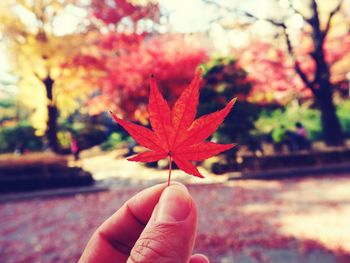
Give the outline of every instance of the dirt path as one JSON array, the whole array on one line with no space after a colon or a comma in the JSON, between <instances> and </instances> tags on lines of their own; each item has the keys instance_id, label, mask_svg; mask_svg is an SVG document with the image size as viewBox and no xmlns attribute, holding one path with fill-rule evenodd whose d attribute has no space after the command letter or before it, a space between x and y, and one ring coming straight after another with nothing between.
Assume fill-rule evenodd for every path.
<instances>
[{"instance_id":1,"label":"dirt path","mask_svg":"<svg viewBox=\"0 0 350 263\"><path fill-rule=\"evenodd\" d=\"M198 236L195 251L207 253L213 262L282 262L286 263L305 262L309 263L332 262L350 262L350 183L349 177L335 177L331 175L316 179L273 181L244 181L219 184L193 184L188 187L198 204L200 216ZM142 188L155 182L147 180L141 181L117 178L108 180L115 181L110 191L86 195L78 195L67 197L0 203L0 254L1 262L75 262L79 256L89 237L96 227L121 206L124 201ZM149 171L138 171L145 176L149 176ZM140 173L129 175L139 179ZM159 176L155 173L151 176Z\"/></svg>"}]
</instances>

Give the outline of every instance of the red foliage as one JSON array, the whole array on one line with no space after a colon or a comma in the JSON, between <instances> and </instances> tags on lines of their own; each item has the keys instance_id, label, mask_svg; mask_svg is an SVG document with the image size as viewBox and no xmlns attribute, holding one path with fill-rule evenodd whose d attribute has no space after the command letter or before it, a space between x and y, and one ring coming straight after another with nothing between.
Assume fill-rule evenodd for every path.
<instances>
[{"instance_id":1,"label":"red foliage","mask_svg":"<svg viewBox=\"0 0 350 263\"><path fill-rule=\"evenodd\" d=\"M126 18L130 18L133 23L135 23L142 19L156 19L159 15L159 9L158 4L149 2L145 5L140 5L134 4L127 0L92 0L91 4L92 14L94 17L100 20L105 24L111 24L115 25L119 23Z\"/></svg>"},{"instance_id":2,"label":"red foliage","mask_svg":"<svg viewBox=\"0 0 350 263\"><path fill-rule=\"evenodd\" d=\"M311 92L304 85L300 78L296 74L293 66L288 56L284 50L276 47L269 43L260 42L256 42L241 53L240 62L245 69L246 69L253 84L253 88L250 94L250 99L258 103L273 103L275 102L282 103L290 100L290 98L296 95L300 97L311 97Z\"/></svg>"},{"instance_id":3,"label":"red foliage","mask_svg":"<svg viewBox=\"0 0 350 263\"><path fill-rule=\"evenodd\" d=\"M104 111L108 107L117 112L127 116L132 119L143 120L147 117L146 108L146 104L148 93L148 80L150 75L154 74L162 88L162 92L171 103L177 97L192 78L192 74L196 67L207 59L207 53L205 49L194 44L191 40L181 36L163 36L149 37L138 35L111 34L106 36L99 42L98 49L100 62L103 66L104 75L98 77L100 95L90 101L92 115Z\"/></svg>"},{"instance_id":4,"label":"red foliage","mask_svg":"<svg viewBox=\"0 0 350 263\"><path fill-rule=\"evenodd\" d=\"M141 145L151 150L147 151L127 159L131 161L144 162L154 162L168 157L170 162L169 171L169 179L168 184L170 184L171 162L174 161L178 167L187 173L202 178L204 177L190 161L197 161L206 159L219 153L227 150L233 147L233 144L220 144L209 142L202 142L206 139L216 130L230 111L236 99L231 100L224 109L201 117L195 121L199 97L199 91L202 71L198 70L195 77L189 86L183 92L171 110L169 106L159 91L154 78L151 77L149 102L148 109L150 121L153 131L146 128L123 120L119 118L112 113L112 117L119 124Z\"/></svg>"},{"instance_id":5,"label":"red foliage","mask_svg":"<svg viewBox=\"0 0 350 263\"><path fill-rule=\"evenodd\" d=\"M93 41L92 46L87 50L83 50L73 61L69 67L82 67L92 71L87 76L89 83L94 85L99 90L98 95L95 91L93 98L89 100L89 108L92 115L101 113L108 107L114 111L145 123L147 115L146 110L146 105L148 90L148 80L150 74L155 74L163 89L162 91L170 102L178 95L192 78L192 74L196 67L207 59L207 52L205 48L195 43L189 38L179 35L158 35L155 30L159 17L159 5L155 2L148 1L144 3L126 0L92 0L90 4L91 22L99 31L92 31Z\"/></svg>"},{"instance_id":6,"label":"red foliage","mask_svg":"<svg viewBox=\"0 0 350 263\"><path fill-rule=\"evenodd\" d=\"M295 71L294 66L294 61L283 48L274 47L274 44L257 41L244 50L240 54L240 62L248 72L254 84L250 99L259 103L269 103L273 102L284 103L295 97L305 99L312 98L311 90L307 88ZM345 79L345 75L348 69L346 65L333 69L333 66L340 61L350 55L350 34L344 35L327 39L324 46L326 59L331 69L333 83L339 82ZM295 50L297 58L301 67L311 80L314 74L315 68L314 62L309 55L312 50L311 43L307 43L306 37L301 39L301 47Z\"/></svg>"}]
</instances>

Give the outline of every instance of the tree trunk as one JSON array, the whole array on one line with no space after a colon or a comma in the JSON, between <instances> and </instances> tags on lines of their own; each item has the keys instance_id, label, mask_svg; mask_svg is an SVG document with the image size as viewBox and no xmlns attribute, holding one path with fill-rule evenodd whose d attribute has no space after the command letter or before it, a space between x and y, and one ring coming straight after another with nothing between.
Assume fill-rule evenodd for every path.
<instances>
[{"instance_id":1,"label":"tree trunk","mask_svg":"<svg viewBox=\"0 0 350 263\"><path fill-rule=\"evenodd\" d=\"M317 91L316 96L316 100L320 108L321 114L321 120L323 132L324 139L327 145L332 146L336 146L343 145L344 141L344 137L342 131L339 120L336 114L336 108L333 102L333 95L331 87L326 88L322 87Z\"/></svg>"},{"instance_id":2,"label":"tree trunk","mask_svg":"<svg viewBox=\"0 0 350 263\"><path fill-rule=\"evenodd\" d=\"M311 55L314 60L316 65L314 85L313 86L314 90L314 94L317 102L320 108L321 114L321 119L323 131L324 139L327 145L334 146L343 145L344 139L342 131L339 120L336 114L336 108L333 101L333 92L334 88L330 80L330 70L325 58L324 43L320 38L322 37L317 35L321 33L316 30L314 38L314 49Z\"/></svg>"},{"instance_id":3,"label":"tree trunk","mask_svg":"<svg viewBox=\"0 0 350 263\"><path fill-rule=\"evenodd\" d=\"M308 21L312 28L311 38L313 41L313 50L310 54L314 61L316 67L313 81L309 81L317 102L320 108L321 113L321 117L324 139L327 145L332 146L343 145L344 141L344 137L342 131L339 120L336 114L336 108L333 101L333 86L330 80L331 76L329 65L326 60L324 47L325 39L329 30L328 26L323 31L321 27L320 16L316 0L312 0L310 3L310 9L312 13L311 17ZM338 11L341 5L339 1L339 6L330 14L328 23L330 23L333 15Z\"/></svg>"},{"instance_id":4,"label":"tree trunk","mask_svg":"<svg viewBox=\"0 0 350 263\"><path fill-rule=\"evenodd\" d=\"M46 132L46 137L48 141L48 145L51 150L57 153L59 150L58 140L57 135L57 123L58 111L56 106L53 102L53 90L54 80L49 76L47 76L43 81L44 84L46 89L46 94L48 101L47 108L48 112L48 116Z\"/></svg>"}]
</instances>

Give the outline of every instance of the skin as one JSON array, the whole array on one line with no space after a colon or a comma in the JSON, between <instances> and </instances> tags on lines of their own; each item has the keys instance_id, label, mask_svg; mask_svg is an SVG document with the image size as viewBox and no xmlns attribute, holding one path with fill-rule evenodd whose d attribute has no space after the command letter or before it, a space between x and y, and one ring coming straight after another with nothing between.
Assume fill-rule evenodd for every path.
<instances>
[{"instance_id":1,"label":"skin","mask_svg":"<svg viewBox=\"0 0 350 263\"><path fill-rule=\"evenodd\" d=\"M200 254L192 255L193 248L197 227L197 206L184 185L177 183L173 183L169 186L163 184L157 185L146 189L137 194L130 199L98 228L92 236L87 245L79 261L81 263L101 262L105 263L114 262L142 263L152 262L205 263L210 261L205 256Z\"/></svg>"}]
</instances>

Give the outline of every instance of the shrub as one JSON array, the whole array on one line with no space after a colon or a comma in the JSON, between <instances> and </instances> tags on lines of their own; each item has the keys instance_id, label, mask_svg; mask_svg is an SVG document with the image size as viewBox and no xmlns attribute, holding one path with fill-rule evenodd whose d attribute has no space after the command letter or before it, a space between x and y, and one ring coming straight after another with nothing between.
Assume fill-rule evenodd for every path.
<instances>
[{"instance_id":1,"label":"shrub","mask_svg":"<svg viewBox=\"0 0 350 263\"><path fill-rule=\"evenodd\" d=\"M220 59L215 59L204 65L204 86L201 90L199 106L198 111L198 115L206 114L223 108L232 98L237 97L238 101L223 123L213 137L219 142L234 142L242 144L249 143L251 140L250 130L254 129L254 121L258 116L258 107L255 105L248 102L247 99L251 90L251 85L244 70L237 64L235 60L227 58L218 58Z\"/></svg>"},{"instance_id":2,"label":"shrub","mask_svg":"<svg viewBox=\"0 0 350 263\"><path fill-rule=\"evenodd\" d=\"M322 133L320 117L320 113L318 110L312 109L304 105L299 106L299 104L293 103L282 109L270 110L263 110L260 114L259 119L255 123L255 127L258 132L265 134L270 134L273 130L278 128L283 124L287 130L295 130L295 122L301 122L308 132L309 139L314 140L318 140L322 138Z\"/></svg>"},{"instance_id":3,"label":"shrub","mask_svg":"<svg viewBox=\"0 0 350 263\"><path fill-rule=\"evenodd\" d=\"M105 151L111 150L116 148L120 143L121 141L122 143L122 138L121 134L114 132L107 138L108 139L101 144L101 149Z\"/></svg>"},{"instance_id":4,"label":"shrub","mask_svg":"<svg viewBox=\"0 0 350 263\"><path fill-rule=\"evenodd\" d=\"M346 137L350 137L350 100L348 100L338 105L337 110L337 114L340 120L341 125Z\"/></svg>"},{"instance_id":5,"label":"shrub","mask_svg":"<svg viewBox=\"0 0 350 263\"><path fill-rule=\"evenodd\" d=\"M43 137L39 137L35 135L35 129L27 122L20 122L12 126L7 126L0 129L0 152L12 152L16 150L16 149L20 147L27 150L36 151L43 149Z\"/></svg>"},{"instance_id":6,"label":"shrub","mask_svg":"<svg viewBox=\"0 0 350 263\"><path fill-rule=\"evenodd\" d=\"M107 136L106 128L100 124L94 124L79 122L71 124L65 123L60 125L60 129L58 133L58 137L60 145L62 149L67 150L70 148L70 135L74 136L78 140L79 148L82 149L86 149L92 147L101 143L106 140Z\"/></svg>"},{"instance_id":7,"label":"shrub","mask_svg":"<svg viewBox=\"0 0 350 263\"><path fill-rule=\"evenodd\" d=\"M86 149L92 147L101 143L106 140L107 136L105 127L101 125L87 125L82 129L73 131L75 132L81 149Z\"/></svg>"}]
</instances>

